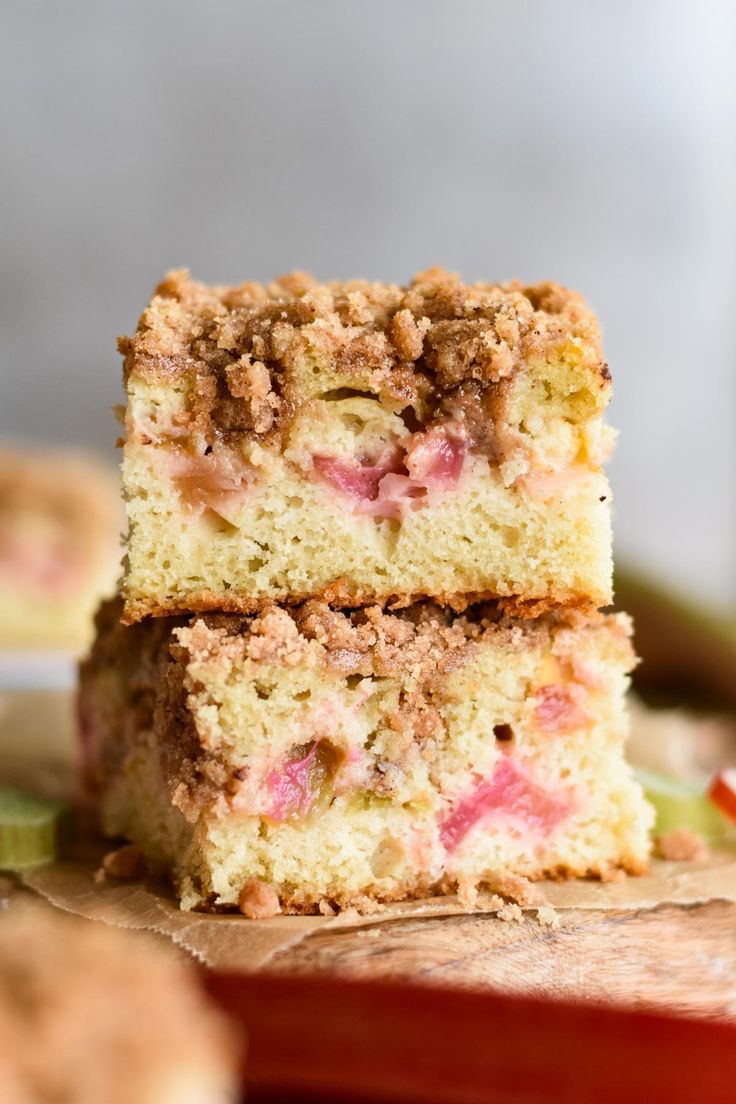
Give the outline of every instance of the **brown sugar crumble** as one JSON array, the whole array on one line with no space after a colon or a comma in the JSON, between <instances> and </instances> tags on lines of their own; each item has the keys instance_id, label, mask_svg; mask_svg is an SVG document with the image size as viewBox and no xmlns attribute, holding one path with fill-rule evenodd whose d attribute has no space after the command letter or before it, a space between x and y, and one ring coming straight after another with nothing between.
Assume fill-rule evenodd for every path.
<instances>
[{"instance_id":1,"label":"brown sugar crumble","mask_svg":"<svg viewBox=\"0 0 736 1104\"><path fill-rule=\"evenodd\" d=\"M251 920L268 919L278 915L281 911L279 897L273 887L252 877L242 887L238 901L240 912Z\"/></svg>"},{"instance_id":2,"label":"brown sugar crumble","mask_svg":"<svg viewBox=\"0 0 736 1104\"><path fill-rule=\"evenodd\" d=\"M126 382L132 378L174 380L182 376L194 380L191 428L212 443L233 433L266 436L291 417L305 393L296 378L306 358L314 356L333 365L335 373L352 378L351 386L374 393L399 412L412 407L425 424L477 411L486 392L492 405L503 391L503 382L513 376L529 358L544 358L572 345L598 390L608 393L611 380L602 357L597 320L580 295L549 282L526 286L519 282L467 284L441 268L430 268L404 286L360 281L320 283L300 272L265 285L249 282L236 287L210 286L191 279L186 269L170 272L143 313L136 334L119 339Z\"/></svg>"},{"instance_id":3,"label":"brown sugar crumble","mask_svg":"<svg viewBox=\"0 0 736 1104\"><path fill-rule=\"evenodd\" d=\"M112 877L121 880L127 880L139 877L144 873L145 867L144 857L138 847L132 844L128 844L108 853L103 857L101 871L103 875Z\"/></svg>"},{"instance_id":4,"label":"brown sugar crumble","mask_svg":"<svg viewBox=\"0 0 736 1104\"><path fill-rule=\"evenodd\" d=\"M671 861L701 861L708 856L709 850L705 840L699 835L687 827L680 827L659 835L655 841L655 851L660 858Z\"/></svg>"}]
</instances>

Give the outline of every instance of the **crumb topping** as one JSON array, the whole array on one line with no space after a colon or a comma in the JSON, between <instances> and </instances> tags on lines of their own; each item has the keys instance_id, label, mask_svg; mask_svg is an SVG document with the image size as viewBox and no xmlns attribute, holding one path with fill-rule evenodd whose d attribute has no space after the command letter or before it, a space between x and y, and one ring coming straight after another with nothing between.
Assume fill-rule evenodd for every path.
<instances>
[{"instance_id":1,"label":"crumb topping","mask_svg":"<svg viewBox=\"0 0 736 1104\"><path fill-rule=\"evenodd\" d=\"M276 890L270 885L251 877L244 884L239 895L239 909L242 914L251 919L268 919L278 915L281 911L280 901Z\"/></svg>"},{"instance_id":2,"label":"crumb topping","mask_svg":"<svg viewBox=\"0 0 736 1104\"><path fill-rule=\"evenodd\" d=\"M351 381L351 386L373 392L396 409L428 409L445 418L473 396L472 390L496 394L499 385L531 359L565 355L586 370L594 387L607 397L610 377L602 357L597 319L578 294L548 282L526 287L521 282L464 284L458 276L434 267L416 276L407 286L356 281L320 283L300 272L265 285L246 283L236 287L212 286L193 280L185 269L169 272L142 315L135 335L118 339L126 378L173 380L184 375L194 380L192 421L209 440L232 432L267 435L282 416L289 417L299 396L292 380L309 364L316 363Z\"/></svg>"},{"instance_id":3,"label":"crumb topping","mask_svg":"<svg viewBox=\"0 0 736 1104\"><path fill-rule=\"evenodd\" d=\"M143 854L135 844L127 844L107 853L102 860L102 873L116 879L123 880L133 879L139 877L145 869L145 862Z\"/></svg>"},{"instance_id":4,"label":"crumb topping","mask_svg":"<svg viewBox=\"0 0 736 1104\"><path fill-rule=\"evenodd\" d=\"M542 643L566 626L570 632L583 632L600 618L568 611L520 621L504 615L496 603L488 603L457 615L428 601L391 613L377 606L353 610L337 610L321 599L312 599L295 608L271 606L252 618L226 614L204 614L173 630L189 664L216 677L235 660L290 666L323 664L342 676L400 676L420 683L445 674L465 662L474 646L489 633L516 651L528 647L533 640Z\"/></svg>"},{"instance_id":5,"label":"crumb topping","mask_svg":"<svg viewBox=\"0 0 736 1104\"><path fill-rule=\"evenodd\" d=\"M708 848L704 838L687 827L683 826L669 831L658 836L655 841L655 850L658 856L668 861L700 861L708 856Z\"/></svg>"}]
</instances>

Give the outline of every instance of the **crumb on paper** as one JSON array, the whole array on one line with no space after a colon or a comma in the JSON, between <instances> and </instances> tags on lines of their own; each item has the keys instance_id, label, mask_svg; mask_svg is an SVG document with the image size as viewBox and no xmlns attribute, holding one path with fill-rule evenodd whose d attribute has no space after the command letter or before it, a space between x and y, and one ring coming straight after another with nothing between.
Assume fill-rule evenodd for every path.
<instances>
[{"instance_id":1,"label":"crumb on paper","mask_svg":"<svg viewBox=\"0 0 736 1104\"><path fill-rule=\"evenodd\" d=\"M272 886L255 878L251 878L246 881L241 890L238 901L240 912L249 919L255 920L272 918L282 912L278 895Z\"/></svg>"},{"instance_id":2,"label":"crumb on paper","mask_svg":"<svg viewBox=\"0 0 736 1104\"><path fill-rule=\"evenodd\" d=\"M702 837L687 827L680 827L669 831L662 834L655 839L655 851L663 859L673 861L697 861L705 859L709 852L706 842Z\"/></svg>"},{"instance_id":3,"label":"crumb on paper","mask_svg":"<svg viewBox=\"0 0 736 1104\"><path fill-rule=\"evenodd\" d=\"M350 906L341 910L340 915L344 918L355 918L382 913L386 911L386 906L383 902L376 901L366 896L361 896L354 898Z\"/></svg>"},{"instance_id":4,"label":"crumb on paper","mask_svg":"<svg viewBox=\"0 0 736 1104\"><path fill-rule=\"evenodd\" d=\"M502 897L497 894L493 894L487 902L487 911L497 913L506 903Z\"/></svg>"},{"instance_id":5,"label":"crumb on paper","mask_svg":"<svg viewBox=\"0 0 736 1104\"><path fill-rule=\"evenodd\" d=\"M521 907L515 903L505 903L498 911L496 915L501 920L505 922L510 922L521 923L523 920L523 913Z\"/></svg>"},{"instance_id":6,"label":"crumb on paper","mask_svg":"<svg viewBox=\"0 0 736 1104\"><path fill-rule=\"evenodd\" d=\"M537 910L537 919L540 925L556 930L560 927L561 921L559 913L550 905L541 905Z\"/></svg>"},{"instance_id":7,"label":"crumb on paper","mask_svg":"<svg viewBox=\"0 0 736 1104\"><path fill-rule=\"evenodd\" d=\"M498 894L505 899L524 907L544 904L546 899L543 890L537 885L524 876L505 872L494 876L486 882L493 892Z\"/></svg>"},{"instance_id":8,"label":"crumb on paper","mask_svg":"<svg viewBox=\"0 0 736 1104\"><path fill-rule=\"evenodd\" d=\"M358 936L366 938L378 938L381 934L381 928L378 926L373 926L368 928L360 929L356 932Z\"/></svg>"},{"instance_id":9,"label":"crumb on paper","mask_svg":"<svg viewBox=\"0 0 736 1104\"><path fill-rule=\"evenodd\" d=\"M458 880L457 895L457 900L461 908L467 911L472 911L477 907L479 894L478 884L476 880L463 877Z\"/></svg>"},{"instance_id":10,"label":"crumb on paper","mask_svg":"<svg viewBox=\"0 0 736 1104\"><path fill-rule=\"evenodd\" d=\"M108 876L120 880L126 880L138 877L143 873L144 865L143 855L137 846L129 844L107 853L102 860L102 866L95 874L94 881L99 884L104 881Z\"/></svg>"},{"instance_id":11,"label":"crumb on paper","mask_svg":"<svg viewBox=\"0 0 736 1104\"><path fill-rule=\"evenodd\" d=\"M327 899L323 898L319 902L318 906L319 912L322 916L333 917L337 914L337 910L335 908Z\"/></svg>"}]
</instances>

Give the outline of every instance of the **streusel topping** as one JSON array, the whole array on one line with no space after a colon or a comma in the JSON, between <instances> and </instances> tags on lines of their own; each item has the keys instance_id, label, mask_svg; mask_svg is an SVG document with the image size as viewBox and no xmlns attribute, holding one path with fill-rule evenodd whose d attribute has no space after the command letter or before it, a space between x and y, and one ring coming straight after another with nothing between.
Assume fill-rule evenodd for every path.
<instances>
[{"instance_id":1,"label":"streusel topping","mask_svg":"<svg viewBox=\"0 0 736 1104\"><path fill-rule=\"evenodd\" d=\"M310 359L376 394L399 411L412 407L430 411L460 388L492 389L518 371L528 359L558 355L566 347L573 350L577 362L589 372L592 384L607 394L610 377L603 361L596 318L579 295L548 281L528 287L519 282L467 284L439 267L418 274L407 286L356 281L319 283L310 276L298 272L267 285L248 282L236 287L210 286L193 280L185 270L171 271L142 315L135 336L118 340L126 378L169 379L195 374L196 409L191 412L199 431L268 433L281 416L288 417L297 398L289 383L290 372Z\"/></svg>"}]
</instances>

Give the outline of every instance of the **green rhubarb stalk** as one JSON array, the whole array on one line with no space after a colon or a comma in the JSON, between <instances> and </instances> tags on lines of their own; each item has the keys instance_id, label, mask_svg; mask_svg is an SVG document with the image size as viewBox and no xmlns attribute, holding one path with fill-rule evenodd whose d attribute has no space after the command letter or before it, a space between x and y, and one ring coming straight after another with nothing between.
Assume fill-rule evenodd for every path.
<instances>
[{"instance_id":1,"label":"green rhubarb stalk","mask_svg":"<svg viewBox=\"0 0 736 1104\"><path fill-rule=\"evenodd\" d=\"M658 835L680 828L685 827L709 840L720 839L728 829L727 821L711 801L703 788L694 783L666 776L638 767L635 773L656 813L654 832Z\"/></svg>"},{"instance_id":2,"label":"green rhubarb stalk","mask_svg":"<svg viewBox=\"0 0 736 1104\"><path fill-rule=\"evenodd\" d=\"M66 803L33 795L9 786L0 786L0 869L18 871L50 862L57 856L61 827L69 808Z\"/></svg>"}]
</instances>

